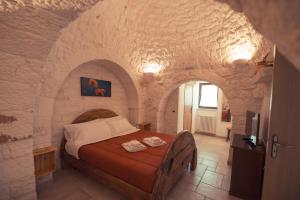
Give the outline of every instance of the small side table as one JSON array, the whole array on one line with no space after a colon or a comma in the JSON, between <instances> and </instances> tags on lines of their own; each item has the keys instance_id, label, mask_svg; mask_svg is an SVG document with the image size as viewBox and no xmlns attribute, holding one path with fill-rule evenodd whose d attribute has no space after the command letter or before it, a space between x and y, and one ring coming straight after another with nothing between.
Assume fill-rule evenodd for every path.
<instances>
[{"instance_id":1,"label":"small side table","mask_svg":"<svg viewBox=\"0 0 300 200\"><path fill-rule=\"evenodd\" d=\"M48 146L50 147L41 148L33 150L34 159L35 171L35 175L37 178L43 176L49 175L50 173L55 171L55 154L56 148L53 146Z\"/></svg>"},{"instance_id":2,"label":"small side table","mask_svg":"<svg viewBox=\"0 0 300 200\"><path fill-rule=\"evenodd\" d=\"M145 131L150 131L151 129L151 123L147 122L142 123L138 124L138 128Z\"/></svg>"},{"instance_id":3,"label":"small side table","mask_svg":"<svg viewBox=\"0 0 300 200\"><path fill-rule=\"evenodd\" d=\"M228 124L226 127L227 131L227 136L226 141L229 141L230 137L231 130L232 128L232 124Z\"/></svg>"}]
</instances>

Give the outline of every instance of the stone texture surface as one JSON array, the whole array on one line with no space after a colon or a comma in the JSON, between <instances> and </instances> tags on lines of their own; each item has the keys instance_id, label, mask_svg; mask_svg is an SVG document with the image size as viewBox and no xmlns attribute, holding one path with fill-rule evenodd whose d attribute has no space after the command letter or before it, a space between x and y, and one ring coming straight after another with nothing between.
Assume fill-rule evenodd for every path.
<instances>
[{"instance_id":1,"label":"stone texture surface","mask_svg":"<svg viewBox=\"0 0 300 200\"><path fill-rule=\"evenodd\" d=\"M251 82L252 74L249 65L235 66L232 62L232 53L244 49L254 54L251 61L259 61L273 45L254 30L254 28L265 35L271 41L277 44L279 49L298 67L300 66L298 45L299 1L264 1L260 2L228 0L234 9L245 13L237 13L228 6L212 0L197 0L129 1L113 0L109 1L87 0L35 0L31 1L19 0L2 0L0 4L0 114L17 118L13 123L0 124L1 133L14 137L33 135L33 141L26 147L32 150L32 143L37 147L46 146L52 143L52 118L56 97L65 80L73 70L82 64L96 59L109 60L119 66L112 68L122 82L131 85L128 93L128 115L136 121L150 121L156 129L158 121L163 121L162 111L167 98L181 83L193 80L206 80L220 86L228 98L233 114L233 131L243 131L245 122L244 115L245 109L259 110L264 96L263 87ZM160 74L152 76L142 74L145 64L155 62L165 66ZM7 191L19 178L12 176L11 180L0 184L1 191ZM33 170L25 172L30 181L34 183ZM33 191L30 195L24 186L24 199L26 194L28 199L35 196ZM30 154L25 154L23 162L31 163ZM1 144L1 152L6 151ZM0 167L7 168L8 164ZM17 159L11 156L12 161ZM20 143L8 144L15 145Z\"/></svg>"},{"instance_id":2,"label":"stone texture surface","mask_svg":"<svg viewBox=\"0 0 300 200\"><path fill-rule=\"evenodd\" d=\"M22 0L4 0L0 2L0 58L1 62L0 67L0 114L6 116L10 116L18 119L10 123L0 123L0 135L5 135L9 138L28 139L19 141L0 144L0 177L0 199L36 199L32 149L33 149L33 142L34 122L40 121L36 117L35 108L40 91L40 87L46 76L44 65L46 59L54 42L57 40L61 33L61 29L65 27L73 20L77 17L79 13L87 9L98 1L52 1L36 0L32 1ZM45 135L43 141L36 139L43 144L51 144L51 137ZM45 124L45 126L51 127L51 124ZM52 109L51 105L47 105Z\"/></svg>"},{"instance_id":3,"label":"stone texture surface","mask_svg":"<svg viewBox=\"0 0 300 200\"><path fill-rule=\"evenodd\" d=\"M255 29L266 37L274 43L275 43L279 51L281 52L300 70L299 46L300 38L299 39L300 31L299 27L300 25L300 2L296 0L284 1L280 0L266 1L259 1L243 0L245 1L237 0L217 0L221 2L225 2L231 6L231 8L239 12L243 12L247 17Z\"/></svg>"}]
</instances>

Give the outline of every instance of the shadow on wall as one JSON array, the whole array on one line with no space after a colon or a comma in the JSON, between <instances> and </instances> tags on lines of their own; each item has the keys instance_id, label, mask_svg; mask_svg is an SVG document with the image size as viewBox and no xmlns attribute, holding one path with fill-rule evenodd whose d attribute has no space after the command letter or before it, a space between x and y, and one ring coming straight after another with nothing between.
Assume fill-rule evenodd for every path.
<instances>
[{"instance_id":1,"label":"shadow on wall","mask_svg":"<svg viewBox=\"0 0 300 200\"><path fill-rule=\"evenodd\" d=\"M63 125L69 124L80 114L88 110L96 108L103 108L111 110L120 115L127 117L132 124L137 124L138 116L138 96L137 91L128 74L121 67L114 63L106 60L94 60L81 65L71 72L64 82L55 99L54 107L54 111L52 119L52 128L51 143L59 149L63 135ZM101 80L111 81L111 97L87 96L81 96L81 92L80 77L86 77ZM59 168L60 163L58 156L56 160Z\"/></svg>"}]
</instances>

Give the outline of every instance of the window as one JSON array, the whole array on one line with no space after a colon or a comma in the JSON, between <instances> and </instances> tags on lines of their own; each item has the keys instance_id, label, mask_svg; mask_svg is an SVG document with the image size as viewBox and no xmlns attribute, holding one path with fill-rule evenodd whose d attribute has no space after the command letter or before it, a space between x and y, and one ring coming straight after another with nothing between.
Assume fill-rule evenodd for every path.
<instances>
[{"instance_id":1,"label":"window","mask_svg":"<svg viewBox=\"0 0 300 200\"><path fill-rule=\"evenodd\" d=\"M199 106L200 108L217 109L218 105L218 87L215 85L208 83L200 83L199 86Z\"/></svg>"}]
</instances>

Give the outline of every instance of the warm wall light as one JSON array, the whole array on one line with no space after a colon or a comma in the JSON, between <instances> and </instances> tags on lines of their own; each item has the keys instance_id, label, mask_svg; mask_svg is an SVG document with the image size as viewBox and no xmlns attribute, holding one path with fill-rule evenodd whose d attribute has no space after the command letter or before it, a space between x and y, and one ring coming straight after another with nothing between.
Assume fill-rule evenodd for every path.
<instances>
[{"instance_id":1,"label":"warm wall light","mask_svg":"<svg viewBox=\"0 0 300 200\"><path fill-rule=\"evenodd\" d=\"M162 67L163 66L157 63L149 63L144 67L143 72L146 73L159 73L157 72L161 71Z\"/></svg>"},{"instance_id":2,"label":"warm wall light","mask_svg":"<svg viewBox=\"0 0 300 200\"><path fill-rule=\"evenodd\" d=\"M250 60L252 58L255 51L255 49L253 45L249 42L243 44L237 45L231 48L229 52L229 60L230 62L234 62L236 60Z\"/></svg>"}]
</instances>

